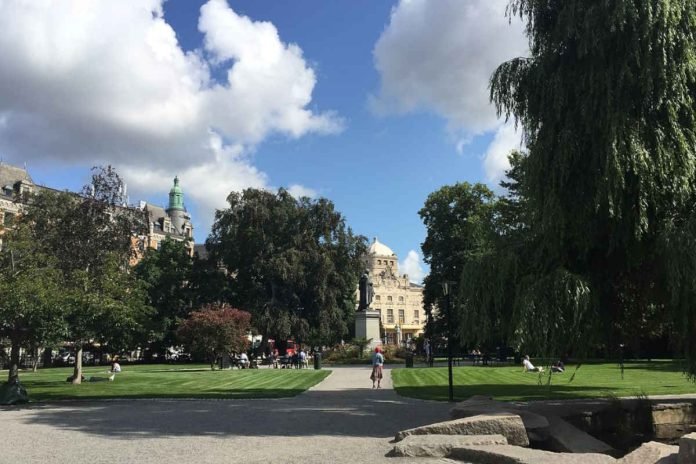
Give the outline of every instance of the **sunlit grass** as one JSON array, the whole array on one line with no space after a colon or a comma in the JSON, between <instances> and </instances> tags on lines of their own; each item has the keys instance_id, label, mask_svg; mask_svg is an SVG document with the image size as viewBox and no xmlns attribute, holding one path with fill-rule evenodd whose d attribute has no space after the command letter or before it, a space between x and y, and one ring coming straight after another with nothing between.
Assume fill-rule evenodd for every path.
<instances>
[{"instance_id":1,"label":"sunlit grass","mask_svg":"<svg viewBox=\"0 0 696 464\"><path fill-rule=\"evenodd\" d=\"M82 370L86 380L80 386L66 382L66 378L72 374L72 368L57 368L41 369L37 372L20 372L20 381L28 391L31 401L65 400L70 399L155 398L266 398L292 397L304 391L323 380L331 371L319 370L270 369L266 368L241 370L237 369L211 371L207 365L168 365L123 365L123 372L117 375L115 381L89 382L90 377L107 378L109 366L87 367ZM7 371L0 371L3 379L7 376Z\"/></svg>"},{"instance_id":2,"label":"sunlit grass","mask_svg":"<svg viewBox=\"0 0 696 464\"><path fill-rule=\"evenodd\" d=\"M500 400L530 400L568 398L622 397L635 396L640 394L657 395L696 393L696 385L685 377L678 363L669 360L626 364L623 379L618 364L584 364L575 374L575 366L567 366L566 373L552 374L549 385L549 374L523 373L520 366L491 367L481 366L454 367L453 378L455 400L462 400L474 395L485 395ZM396 369L392 373L394 387L400 395L422 399L446 401L448 397L448 377L447 368ZM574 373L574 379L570 381Z\"/></svg>"}]
</instances>

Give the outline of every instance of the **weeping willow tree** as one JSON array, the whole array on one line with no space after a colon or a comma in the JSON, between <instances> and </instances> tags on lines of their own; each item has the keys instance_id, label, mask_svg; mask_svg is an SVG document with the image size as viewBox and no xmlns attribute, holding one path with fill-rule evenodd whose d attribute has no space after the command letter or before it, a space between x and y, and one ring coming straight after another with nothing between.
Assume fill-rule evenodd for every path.
<instances>
[{"instance_id":1,"label":"weeping willow tree","mask_svg":"<svg viewBox=\"0 0 696 464\"><path fill-rule=\"evenodd\" d=\"M694 284L686 295L664 281L665 253L660 245L685 246L683 235L693 229L673 227L676 212L687 211L695 195L696 143L696 2L665 0L511 0L507 13L524 19L531 54L502 64L491 78L491 98L500 114L521 125L528 149L525 165L525 188L529 208L534 211L534 231L538 246L527 283L514 296L520 337L548 337L534 330L565 314L563 321L581 333L596 311L608 352L652 323L645 315L679 307L680 318L693 321ZM671 273L677 276L696 269L696 258L676 251ZM696 350L689 348L690 372L696 372ZM566 340L548 340L544 344L559 351ZM683 334L686 339L694 334L693 322ZM631 327L631 333L627 333L626 321L644 321Z\"/></svg>"}]
</instances>

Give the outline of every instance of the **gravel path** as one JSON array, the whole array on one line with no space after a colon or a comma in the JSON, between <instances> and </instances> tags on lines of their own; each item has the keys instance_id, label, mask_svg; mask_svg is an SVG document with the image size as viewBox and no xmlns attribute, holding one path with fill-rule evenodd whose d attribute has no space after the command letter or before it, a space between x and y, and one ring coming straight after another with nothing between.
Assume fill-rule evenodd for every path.
<instances>
[{"instance_id":1,"label":"gravel path","mask_svg":"<svg viewBox=\"0 0 696 464\"><path fill-rule=\"evenodd\" d=\"M390 369L386 369L382 390L372 390L368 367L338 367L321 383L295 398L264 400L129 400L76 402L0 409L0 436L4 445L0 457L0 463L144 463L195 463L199 464L236 463L390 463L395 464L411 460L384 457L393 446L389 442L397 431L446 419L450 404L401 398L392 390ZM418 463L430 462L419 458Z\"/></svg>"}]
</instances>

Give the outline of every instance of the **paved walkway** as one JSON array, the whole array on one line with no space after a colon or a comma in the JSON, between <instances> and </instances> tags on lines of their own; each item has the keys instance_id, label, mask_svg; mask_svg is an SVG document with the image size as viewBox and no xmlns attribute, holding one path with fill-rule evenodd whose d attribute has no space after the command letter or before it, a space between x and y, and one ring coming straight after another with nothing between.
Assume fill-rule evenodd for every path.
<instances>
[{"instance_id":1,"label":"paved walkway","mask_svg":"<svg viewBox=\"0 0 696 464\"><path fill-rule=\"evenodd\" d=\"M257 400L134 400L79 402L0 409L0 436L5 445L0 453L0 463L54 463L58 464L105 463L194 463L198 464L237 463L389 463L398 464L412 460L383 457L392 447L389 442L398 430L448 419L449 404L416 400L400 397L392 390L390 369L386 369L382 390L372 390L368 367L338 367L322 382L303 394L291 399Z\"/></svg>"}]
</instances>

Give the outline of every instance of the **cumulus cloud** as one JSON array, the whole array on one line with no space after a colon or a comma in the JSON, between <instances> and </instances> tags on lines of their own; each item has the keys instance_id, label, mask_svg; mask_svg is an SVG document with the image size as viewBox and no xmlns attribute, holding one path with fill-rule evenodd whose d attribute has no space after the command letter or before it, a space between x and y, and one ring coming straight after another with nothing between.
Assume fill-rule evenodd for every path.
<instances>
[{"instance_id":1,"label":"cumulus cloud","mask_svg":"<svg viewBox=\"0 0 696 464\"><path fill-rule=\"evenodd\" d=\"M509 122L499 127L483 158L483 166L486 178L490 183L497 184L505 177L505 172L510 169L510 166L508 157L512 150L523 150L522 136L516 128L514 122Z\"/></svg>"},{"instance_id":2,"label":"cumulus cloud","mask_svg":"<svg viewBox=\"0 0 696 464\"><path fill-rule=\"evenodd\" d=\"M378 95L371 98L372 105L378 112L399 113L421 110L431 111L446 119L449 131L453 134L457 151L462 152L474 136L498 130L502 123L496 116L494 107L489 103L489 79L499 64L512 58L529 54L522 22L515 18L511 21L504 15L508 0L401 0L392 10L390 22L374 47L375 65L381 77L381 86Z\"/></svg>"},{"instance_id":3,"label":"cumulus cloud","mask_svg":"<svg viewBox=\"0 0 696 464\"><path fill-rule=\"evenodd\" d=\"M418 252L414 250L410 250L404 260L400 264L400 271L405 274L408 274L410 281L416 283L422 283L423 279L426 275L425 271L422 264L422 260Z\"/></svg>"},{"instance_id":4,"label":"cumulus cloud","mask_svg":"<svg viewBox=\"0 0 696 464\"><path fill-rule=\"evenodd\" d=\"M312 198L316 198L319 196L317 192L310 188L298 184L294 184L287 188L288 192L294 197L298 199L304 197Z\"/></svg>"},{"instance_id":5,"label":"cumulus cloud","mask_svg":"<svg viewBox=\"0 0 696 464\"><path fill-rule=\"evenodd\" d=\"M34 159L67 161L77 164L111 163L121 168L134 190L145 193L168 189L173 175L179 173L183 183L197 186L188 190L205 209L222 205L230 189L268 186L267 176L255 168L248 154L269 135L278 134L294 138L310 133L326 134L341 131L342 121L332 112L319 113L309 109L316 80L314 70L306 63L299 45L284 43L274 25L237 14L224 0L209 0L201 9L199 28L205 38L201 49L185 52L163 14L163 0L37 0L33 1L7 0L0 3L0 153L12 160ZM224 81L212 79L212 70L220 67L226 72Z\"/></svg>"}]
</instances>

